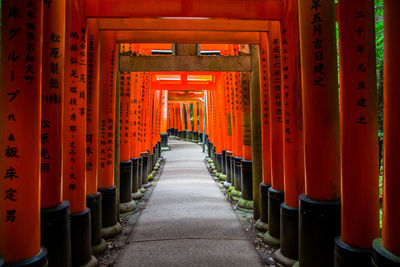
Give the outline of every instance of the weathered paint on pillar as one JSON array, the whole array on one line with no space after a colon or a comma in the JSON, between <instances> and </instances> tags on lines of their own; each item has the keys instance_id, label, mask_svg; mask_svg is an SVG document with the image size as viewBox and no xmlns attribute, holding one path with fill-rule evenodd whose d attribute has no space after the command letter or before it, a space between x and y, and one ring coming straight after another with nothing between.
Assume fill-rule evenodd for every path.
<instances>
[{"instance_id":1,"label":"weathered paint on pillar","mask_svg":"<svg viewBox=\"0 0 400 267\"><path fill-rule=\"evenodd\" d=\"M268 41L268 37L266 32L260 32L260 42L259 46L260 54L260 81L261 91L260 96L261 106L261 110L262 118L261 116L262 125L261 129L262 137L262 180L263 184L267 185L271 185L271 166L270 127L269 95L269 70Z\"/></svg>"},{"instance_id":2,"label":"weathered paint on pillar","mask_svg":"<svg viewBox=\"0 0 400 267\"><path fill-rule=\"evenodd\" d=\"M43 40L42 63L42 126L46 126L41 128L41 160L40 164L41 186L41 208L47 208L54 207L62 203L62 145L63 101L64 79L65 39L65 25L66 1L58 1L49 5L44 5L43 12ZM57 56L51 56L53 50L58 50Z\"/></svg>"},{"instance_id":3,"label":"weathered paint on pillar","mask_svg":"<svg viewBox=\"0 0 400 267\"><path fill-rule=\"evenodd\" d=\"M339 109L338 84L335 29L335 13L333 0L317 2L310 0L299 1L300 37L302 73L303 104L305 159L305 193L307 197L316 200L337 200L340 196L340 154Z\"/></svg>"},{"instance_id":4,"label":"weathered paint on pillar","mask_svg":"<svg viewBox=\"0 0 400 267\"><path fill-rule=\"evenodd\" d=\"M88 33L87 38L88 39L87 46L87 75L86 116L86 195L93 195L97 193L98 173L98 128L99 119L98 115L99 109L99 71L100 41L98 21L97 19L88 20L87 29Z\"/></svg>"},{"instance_id":5,"label":"weathered paint on pillar","mask_svg":"<svg viewBox=\"0 0 400 267\"><path fill-rule=\"evenodd\" d=\"M67 3L67 11L66 34L67 37L66 42L65 59L66 57L65 72L64 110L63 127L63 188L64 198L70 202L70 207L71 213L78 213L86 210L86 166L85 162L86 154L86 57L86 21L84 18L84 12L81 1L72 1Z\"/></svg>"},{"instance_id":6,"label":"weathered paint on pillar","mask_svg":"<svg viewBox=\"0 0 400 267\"><path fill-rule=\"evenodd\" d=\"M379 176L377 101L376 75L374 1L345 0L339 2L339 47L340 54L341 139L342 188L341 209L342 214L341 233L341 240L349 245L364 248L370 248L374 239L379 236L379 209L378 174Z\"/></svg>"},{"instance_id":7,"label":"weathered paint on pillar","mask_svg":"<svg viewBox=\"0 0 400 267\"><path fill-rule=\"evenodd\" d=\"M100 83L99 104L100 108L99 113L100 140L99 155L99 175L98 188L109 188L114 186L114 153L115 149L114 145L115 139L115 104L116 74L115 67L116 57L115 34L111 32L103 31L100 36L101 46Z\"/></svg>"},{"instance_id":8,"label":"weathered paint on pillar","mask_svg":"<svg viewBox=\"0 0 400 267\"><path fill-rule=\"evenodd\" d=\"M253 194L253 216L256 221L260 218L260 184L262 181L262 148L261 125L261 117L260 88L260 78L259 55L259 47L256 45L250 45L251 62L252 72L251 70L250 86L251 108L251 134L252 156L252 162Z\"/></svg>"},{"instance_id":9,"label":"weathered paint on pillar","mask_svg":"<svg viewBox=\"0 0 400 267\"><path fill-rule=\"evenodd\" d=\"M384 35L385 33L384 54L384 133L384 177L383 200L383 212L382 241L383 247L396 255L400 258L400 232L399 228L400 222L400 216L398 206L400 202L400 171L399 164L400 156L399 154L400 142L399 138L400 134L400 129L398 119L400 112L400 107L397 102L400 98L400 94L398 84L398 78L400 76L398 64L400 56L400 52L397 45L400 43L399 21L400 17L398 13L400 6L400 2L395 0L384 0L385 7L384 12L385 22Z\"/></svg>"},{"instance_id":10,"label":"weathered paint on pillar","mask_svg":"<svg viewBox=\"0 0 400 267\"><path fill-rule=\"evenodd\" d=\"M40 103L41 93L41 75L42 49L41 45L42 25L42 1L14 1L2 1L1 71L0 124L1 128L0 135L1 152L0 157L0 169L2 182L0 184L1 199L0 204L0 252L7 262L17 261L33 257L40 252L40 131L41 107Z\"/></svg>"}]
</instances>

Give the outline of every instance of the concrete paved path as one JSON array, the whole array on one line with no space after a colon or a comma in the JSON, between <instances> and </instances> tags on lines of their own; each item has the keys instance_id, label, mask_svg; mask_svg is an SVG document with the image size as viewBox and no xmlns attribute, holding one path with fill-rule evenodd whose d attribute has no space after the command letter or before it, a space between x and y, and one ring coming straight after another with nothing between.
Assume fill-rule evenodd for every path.
<instances>
[{"instance_id":1,"label":"concrete paved path","mask_svg":"<svg viewBox=\"0 0 400 267\"><path fill-rule=\"evenodd\" d=\"M234 266L262 266L260 258L251 240L247 240L245 232L229 203L209 174L203 161L204 156L199 145L189 142L169 140L171 150L164 154L166 161L163 172L146 206L127 240L129 244L123 249L117 261L116 266Z\"/></svg>"}]
</instances>

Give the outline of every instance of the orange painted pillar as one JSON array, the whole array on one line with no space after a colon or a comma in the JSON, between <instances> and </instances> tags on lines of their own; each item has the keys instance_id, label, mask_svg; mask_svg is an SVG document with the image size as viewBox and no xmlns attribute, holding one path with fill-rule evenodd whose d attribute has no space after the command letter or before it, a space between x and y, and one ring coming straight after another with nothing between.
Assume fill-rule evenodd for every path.
<instances>
[{"instance_id":1,"label":"orange painted pillar","mask_svg":"<svg viewBox=\"0 0 400 267\"><path fill-rule=\"evenodd\" d=\"M241 203L239 207L247 208L248 209L252 209L253 192L252 179L252 157L251 134L251 113L250 90L250 73L244 71L241 75L241 87L242 109L242 125L243 147L243 159L241 163L241 198L238 204Z\"/></svg>"},{"instance_id":2,"label":"orange painted pillar","mask_svg":"<svg viewBox=\"0 0 400 267\"><path fill-rule=\"evenodd\" d=\"M384 44L384 143L384 172L383 177L384 181L383 193L382 240L376 239L373 244L375 252L373 260L376 264L397 266L400 262L400 232L398 226L400 223L400 216L398 210L398 205L400 202L400 185L399 176L400 170L398 166L399 158L398 149L400 145L399 137L400 129L396 118L400 111L399 105L395 101L400 98L397 79L400 75L398 66L397 66L400 56L398 49L398 43L400 42L399 25L400 25L398 11L400 7L400 2L392 0L384 0L384 33L385 37Z\"/></svg>"},{"instance_id":3,"label":"orange painted pillar","mask_svg":"<svg viewBox=\"0 0 400 267\"><path fill-rule=\"evenodd\" d=\"M186 128L185 123L185 105L186 104L182 103L180 105L180 112L181 124L181 128L182 134L181 137L184 138L186 137L186 133L182 133L184 132L185 132Z\"/></svg>"},{"instance_id":4,"label":"orange painted pillar","mask_svg":"<svg viewBox=\"0 0 400 267\"><path fill-rule=\"evenodd\" d=\"M219 129L216 132L216 158L217 178L223 172L222 165L222 154L224 145L223 120L223 112L224 104L223 106L224 96L224 78L222 73L218 73L216 76L216 89L215 93L214 100L216 115L216 125L215 129Z\"/></svg>"},{"instance_id":5,"label":"orange painted pillar","mask_svg":"<svg viewBox=\"0 0 400 267\"><path fill-rule=\"evenodd\" d=\"M117 221L117 192L114 183L114 163L115 121L115 103L116 81L116 52L115 33L106 31L102 31L100 35L101 48L100 53L101 62L100 63L100 85L99 104L100 108L99 113L100 140L99 155L99 171L98 190L102 195L102 230L104 238L109 238L119 234L121 227Z\"/></svg>"},{"instance_id":6,"label":"orange painted pillar","mask_svg":"<svg viewBox=\"0 0 400 267\"><path fill-rule=\"evenodd\" d=\"M335 19L335 8L334 1L323 1L305 0L299 2L300 37L302 77L304 138L305 154L305 195L300 195L299 260L301 266L333 266L333 256L334 238L340 234L340 152L339 111L337 61Z\"/></svg>"},{"instance_id":7,"label":"orange painted pillar","mask_svg":"<svg viewBox=\"0 0 400 267\"><path fill-rule=\"evenodd\" d=\"M236 144L234 162L234 184L235 190L231 194L237 197L241 195L241 162L243 158L243 144L242 121L242 108L241 85L241 75L238 71L235 74L235 81L234 96L235 108L234 112L235 114L234 118L236 127L235 128L235 134Z\"/></svg>"},{"instance_id":8,"label":"orange painted pillar","mask_svg":"<svg viewBox=\"0 0 400 267\"><path fill-rule=\"evenodd\" d=\"M266 32L262 32L260 35L259 54L260 52L260 93L262 128L261 127L262 141L262 182L260 185L260 218L257 226L259 230L264 232L268 229L264 225L268 223L268 190L271 184L271 138L270 133L271 129L270 120L270 110L269 106L270 96L269 62L268 37Z\"/></svg>"},{"instance_id":9,"label":"orange painted pillar","mask_svg":"<svg viewBox=\"0 0 400 267\"><path fill-rule=\"evenodd\" d=\"M0 136L1 147L0 162L0 169L2 173L0 211L0 253L7 263L21 262L28 259L32 260L38 265L45 265L47 261L46 251L41 249L40 243L40 157L41 81L42 45L41 41L42 29L42 1L35 0L29 6L27 1L3 1L2 5L1 68L2 72L1 84L0 123L1 127Z\"/></svg>"},{"instance_id":10,"label":"orange painted pillar","mask_svg":"<svg viewBox=\"0 0 400 267\"><path fill-rule=\"evenodd\" d=\"M198 118L199 111L198 113L198 102L194 102L192 103L193 107L193 137L192 139L196 141L200 140L199 139L199 135Z\"/></svg>"},{"instance_id":11,"label":"orange painted pillar","mask_svg":"<svg viewBox=\"0 0 400 267\"><path fill-rule=\"evenodd\" d=\"M270 140L271 176L271 186L268 190L268 232L264 235L264 239L268 244L273 245L279 244L280 240L280 206L283 201L284 203L284 180L283 157L283 140L282 97L281 66L281 58L280 54L281 50L280 23L276 21L269 23L268 42L268 60L270 75L269 84L269 88Z\"/></svg>"},{"instance_id":12,"label":"orange painted pillar","mask_svg":"<svg viewBox=\"0 0 400 267\"><path fill-rule=\"evenodd\" d=\"M142 98L141 81L142 73L136 72L131 74L131 118L132 124L131 131L130 154L131 161L133 162L132 189L132 199L136 200L140 199L144 195L139 191L142 186L142 163L140 155L141 143L141 139L142 105Z\"/></svg>"},{"instance_id":13,"label":"orange painted pillar","mask_svg":"<svg viewBox=\"0 0 400 267\"><path fill-rule=\"evenodd\" d=\"M357 1L352 0L339 3L339 29L340 69L341 147L342 178L341 195L341 237L336 238L336 248L335 259L343 262L342 266L354 264L360 264L367 265L371 263L371 251L362 250L371 248L373 240L379 236L379 208L378 177L379 173L378 140L377 100L376 75L374 17L374 1Z\"/></svg>"},{"instance_id":14,"label":"orange painted pillar","mask_svg":"<svg viewBox=\"0 0 400 267\"><path fill-rule=\"evenodd\" d=\"M161 129L160 127L161 135L161 146L164 147L168 147L168 135L167 131L168 125L167 127L168 113L168 92L169 91L165 90L161 92L161 121L160 119L161 125ZM170 123L169 129L173 128L171 124ZM169 113L172 115L173 113L174 112Z\"/></svg>"},{"instance_id":15,"label":"orange painted pillar","mask_svg":"<svg viewBox=\"0 0 400 267\"><path fill-rule=\"evenodd\" d=\"M205 132L204 121L205 123L204 116L204 107L205 103L203 102L198 102L199 112L199 133L200 131L199 138L200 142L202 142L204 141L206 136L205 137ZM204 99L206 102L205 96Z\"/></svg>"},{"instance_id":16,"label":"orange painted pillar","mask_svg":"<svg viewBox=\"0 0 400 267\"><path fill-rule=\"evenodd\" d=\"M282 113L283 117L283 146L284 168L284 180L285 202L281 206L281 247L280 252L283 256L294 260L298 260L298 237L299 197L304 191L304 158L303 127L301 81L300 54L300 49L298 29L298 4L297 0L284 1L284 18L281 22L282 44L281 54L282 70L282 104L283 109Z\"/></svg>"},{"instance_id":17,"label":"orange painted pillar","mask_svg":"<svg viewBox=\"0 0 400 267\"><path fill-rule=\"evenodd\" d=\"M43 12L43 40L42 63L42 121L46 126L41 129L41 160L40 164L41 168L41 244L47 249L48 255L49 265L66 266L71 263L70 245L69 208L69 202L63 201L62 190L62 139L63 109L64 71L65 49L65 25L66 5L66 1L60 1L48 5L44 5ZM54 49L58 51L58 56L49 57ZM61 218L58 220L53 220L55 216Z\"/></svg>"},{"instance_id":18,"label":"orange painted pillar","mask_svg":"<svg viewBox=\"0 0 400 267\"><path fill-rule=\"evenodd\" d=\"M91 245L96 249L105 250L105 242L102 238L101 229L102 229L101 206L101 193L97 192L98 176L98 145L99 105L99 98L100 46L100 40L99 23L97 19L90 19L87 23L87 83L86 106L86 196L86 206L90 209L91 221Z\"/></svg>"},{"instance_id":19,"label":"orange painted pillar","mask_svg":"<svg viewBox=\"0 0 400 267\"><path fill-rule=\"evenodd\" d=\"M120 116L120 169L120 175L119 198L120 202L119 207L119 212L124 213L132 211L136 209L137 205L132 199L132 183L133 163L130 158L131 154L130 150L131 146L130 144L131 140L131 84L132 82L130 73L126 72L121 72L119 76L120 98L120 104L119 108ZM120 51L123 55L127 51L131 51L131 45L127 44L120 44Z\"/></svg>"},{"instance_id":20,"label":"orange painted pillar","mask_svg":"<svg viewBox=\"0 0 400 267\"><path fill-rule=\"evenodd\" d=\"M86 19L84 16L84 3L80 0L67 1L66 24L65 80L64 103L63 134L63 190L64 198L70 202L71 216L71 245L72 265L81 265L96 262L96 260L91 254L90 240L91 236L90 229L90 212L86 205L86 84L87 80L86 39Z\"/></svg>"}]
</instances>

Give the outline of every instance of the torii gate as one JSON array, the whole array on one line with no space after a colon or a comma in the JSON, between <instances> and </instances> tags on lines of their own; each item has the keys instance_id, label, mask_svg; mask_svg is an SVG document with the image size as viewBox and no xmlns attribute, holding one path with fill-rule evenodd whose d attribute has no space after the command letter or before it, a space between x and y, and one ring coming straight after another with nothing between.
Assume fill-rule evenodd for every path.
<instances>
[{"instance_id":1,"label":"torii gate","mask_svg":"<svg viewBox=\"0 0 400 267\"><path fill-rule=\"evenodd\" d=\"M94 261L90 254L90 217L86 202L87 194L97 194L96 181L103 190L103 207L107 229L118 233L116 188L113 176L118 178L119 146L119 127L115 127L120 118L112 102L115 98L119 107L120 86L119 71L136 70L129 62L142 63L141 68L152 68L140 57L115 56L115 42L226 43L251 44L250 56L219 57L222 63L209 58L199 63L199 56L193 53L179 54L165 60L172 71L182 71L177 63L187 63L185 71L242 71L242 88L249 87L250 98L243 97L244 122L251 106L251 142L247 139L249 128L243 129L243 144L252 144L252 193L254 217L269 225L266 241L276 245L280 242L282 256L295 260L298 250L300 266L332 266L335 258L337 264L369 263L371 255L371 242L379 233L377 192L376 101L373 34L373 1L365 1L362 6L355 0L339 1L342 101L339 112L335 34L335 14L334 1L304 0L297 8L297 1L255 0L198 1L192 0L141 1L137 0L79 0L48 2L11 0L2 2L2 66L0 118L1 133L0 144L3 148L0 160L0 172L5 174L0 190L4 194L0 203L0 252L9 264L46 265L47 254L40 246L40 207L46 215L41 220L54 218L53 211L62 213L59 233L65 234L58 240L69 240L66 221L71 209L72 264L86 264ZM385 141L384 145L385 173L382 240L375 240L373 259L376 264L399 263L400 217L396 211L399 200L398 158L399 134L396 117L400 112L396 85L398 53L395 45L399 40L399 0L385 0ZM100 111L98 119L104 126L105 135L115 137L93 149L108 149L111 160L102 162L108 167L92 176L86 175L85 154L87 143L85 98L89 69L100 75L100 91L92 84L93 95L100 94L101 108L93 104L93 115ZM40 191L40 173L47 172L49 155L57 157L64 146L63 169L48 181L44 177ZM60 85L54 63L64 72L64 114L57 89ZM58 106L48 119L41 121L41 102ZM65 242L53 248L55 240L41 240L49 250L49 261L55 251L68 246ZM226 148L221 134L214 132L218 152ZM60 129L64 117L64 138L58 133L46 132L55 121L56 129ZM175 25L171 17L214 18L209 20L189 19ZM85 18L99 18L99 29L93 31ZM92 33L93 50L86 46L86 32ZM64 249L61 254L65 257L61 266L69 266L68 250ZM118 59L121 63L112 76L108 74ZM151 106L150 100L159 100L156 95L148 95L145 104ZM59 20L66 14L66 35ZM47 149L46 134L56 139ZM225 98L218 90L212 102ZM52 199L47 202L40 202L39 193ZM339 235L341 225L341 238L337 238L333 256L333 239ZM43 84L41 74L42 67L56 72L43 73ZM299 251L295 241L299 224ZM148 57L149 61L165 61L156 57ZM281 218L279 212L283 195L285 191ZM66 41L65 58L62 40L65 35ZM101 42L101 57L96 56ZM221 110L213 106L214 111L221 115ZM143 141L143 146L146 150L150 145ZM43 10L45 23L40 18ZM294 236L285 235L293 230ZM85 54L87 48L93 55ZM304 117L304 133L301 122ZM52 36L53 27L58 29ZM212 67L219 62L221 67ZM42 91L46 93L40 101Z\"/></svg>"}]
</instances>

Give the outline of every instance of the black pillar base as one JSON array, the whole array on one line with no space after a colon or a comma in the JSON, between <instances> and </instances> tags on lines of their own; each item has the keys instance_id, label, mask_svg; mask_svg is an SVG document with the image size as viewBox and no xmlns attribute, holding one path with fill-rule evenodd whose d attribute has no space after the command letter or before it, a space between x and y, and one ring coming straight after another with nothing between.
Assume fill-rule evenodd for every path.
<instances>
[{"instance_id":1,"label":"black pillar base","mask_svg":"<svg viewBox=\"0 0 400 267\"><path fill-rule=\"evenodd\" d=\"M400 267L400 257L395 255L387 250L382 246L382 242L380 238L378 238L374 240L372 244L373 248L373 256L371 261L373 267Z\"/></svg>"},{"instance_id":2,"label":"black pillar base","mask_svg":"<svg viewBox=\"0 0 400 267\"><path fill-rule=\"evenodd\" d=\"M231 162L232 156L226 155L226 168L227 182L231 184L232 183L231 178Z\"/></svg>"},{"instance_id":3,"label":"black pillar base","mask_svg":"<svg viewBox=\"0 0 400 267\"><path fill-rule=\"evenodd\" d=\"M233 156L231 156L230 165L230 172L231 186L233 186L234 188L235 182L235 157Z\"/></svg>"},{"instance_id":4,"label":"black pillar base","mask_svg":"<svg viewBox=\"0 0 400 267\"><path fill-rule=\"evenodd\" d=\"M195 131L191 132L193 133L192 137L193 135L192 140L198 142L199 140L199 133Z\"/></svg>"},{"instance_id":5,"label":"black pillar base","mask_svg":"<svg viewBox=\"0 0 400 267\"><path fill-rule=\"evenodd\" d=\"M178 129L174 129L175 131L174 135L177 136L179 135L179 130Z\"/></svg>"},{"instance_id":6,"label":"black pillar base","mask_svg":"<svg viewBox=\"0 0 400 267\"><path fill-rule=\"evenodd\" d=\"M252 177L252 161L246 160L242 160L241 165L241 173L242 181L241 186L242 198L245 200L253 200L253 196Z\"/></svg>"},{"instance_id":7,"label":"black pillar base","mask_svg":"<svg viewBox=\"0 0 400 267\"><path fill-rule=\"evenodd\" d=\"M222 155L218 153L215 153L216 161L216 166L217 172L222 173L222 165L221 158L222 160Z\"/></svg>"},{"instance_id":8,"label":"black pillar base","mask_svg":"<svg viewBox=\"0 0 400 267\"><path fill-rule=\"evenodd\" d=\"M138 158L133 158L132 160L131 158L132 166L132 187L131 189L132 193L136 193L138 190Z\"/></svg>"},{"instance_id":9,"label":"black pillar base","mask_svg":"<svg viewBox=\"0 0 400 267\"><path fill-rule=\"evenodd\" d=\"M106 247L102 248L100 246L103 242L102 237L102 205L101 207L102 196L100 192L98 192L95 194L86 196L86 202L87 208L91 209L90 210L91 224L91 239L92 253L96 254L100 254ZM93 250L93 248L97 248L96 249Z\"/></svg>"},{"instance_id":10,"label":"black pillar base","mask_svg":"<svg viewBox=\"0 0 400 267\"><path fill-rule=\"evenodd\" d=\"M207 141L203 140L203 134L201 131L200 133L198 133L200 143L201 142L205 141L204 143L206 143L206 142Z\"/></svg>"},{"instance_id":11,"label":"black pillar base","mask_svg":"<svg viewBox=\"0 0 400 267\"><path fill-rule=\"evenodd\" d=\"M284 201L284 192L279 190L276 190L271 187L269 188L268 189L268 217L269 235L277 239L280 239L280 215L281 205Z\"/></svg>"},{"instance_id":12,"label":"black pillar base","mask_svg":"<svg viewBox=\"0 0 400 267\"><path fill-rule=\"evenodd\" d=\"M186 139L186 130L182 130L184 131L181 131L180 135L181 139Z\"/></svg>"},{"instance_id":13,"label":"black pillar base","mask_svg":"<svg viewBox=\"0 0 400 267\"><path fill-rule=\"evenodd\" d=\"M2 262L2 259L0 255L0 266L9 267L48 267L47 251L45 248L41 248L40 252L36 255L28 259L12 262Z\"/></svg>"},{"instance_id":14,"label":"black pillar base","mask_svg":"<svg viewBox=\"0 0 400 267\"><path fill-rule=\"evenodd\" d=\"M71 248L72 262L72 266L79 266L87 264L93 261L91 253L91 223L90 212L87 207L84 211L76 213L70 214L71 232Z\"/></svg>"},{"instance_id":15,"label":"black pillar base","mask_svg":"<svg viewBox=\"0 0 400 267\"><path fill-rule=\"evenodd\" d=\"M212 159L212 142L208 142L207 147L207 153L208 157Z\"/></svg>"},{"instance_id":16,"label":"black pillar base","mask_svg":"<svg viewBox=\"0 0 400 267\"><path fill-rule=\"evenodd\" d=\"M298 260L298 229L299 209L295 207L290 207L283 203L281 205L280 235L280 251L283 256L290 259L294 260Z\"/></svg>"},{"instance_id":17,"label":"black pillar base","mask_svg":"<svg viewBox=\"0 0 400 267\"><path fill-rule=\"evenodd\" d=\"M237 157L236 156L234 160L235 162L235 169L234 182L235 190L241 192L241 186L242 178L241 180L242 166L242 162L243 158Z\"/></svg>"},{"instance_id":18,"label":"black pillar base","mask_svg":"<svg viewBox=\"0 0 400 267\"><path fill-rule=\"evenodd\" d=\"M222 173L226 175L226 154L227 150L222 150L221 161L221 163Z\"/></svg>"},{"instance_id":19,"label":"black pillar base","mask_svg":"<svg viewBox=\"0 0 400 267\"><path fill-rule=\"evenodd\" d=\"M127 203L131 201L132 187L132 161L128 161L120 162L120 203Z\"/></svg>"},{"instance_id":20,"label":"black pillar base","mask_svg":"<svg viewBox=\"0 0 400 267\"><path fill-rule=\"evenodd\" d=\"M138 182L138 189L139 191L141 187L142 189L142 184L143 168L143 159L144 158L140 157L138 159L137 167L138 171L137 176L138 174L137 184Z\"/></svg>"},{"instance_id":21,"label":"black pillar base","mask_svg":"<svg viewBox=\"0 0 400 267\"><path fill-rule=\"evenodd\" d=\"M41 209L41 245L46 248L47 252L48 262L50 266L71 266L71 248L70 215L70 205L68 201L63 201L60 205L53 207L49 208Z\"/></svg>"},{"instance_id":22,"label":"black pillar base","mask_svg":"<svg viewBox=\"0 0 400 267\"><path fill-rule=\"evenodd\" d=\"M187 130L186 137L187 140L192 140L193 138L193 131L191 131Z\"/></svg>"},{"instance_id":23,"label":"black pillar base","mask_svg":"<svg viewBox=\"0 0 400 267\"><path fill-rule=\"evenodd\" d=\"M161 133L161 146L164 147L168 147L168 135L164 133Z\"/></svg>"},{"instance_id":24,"label":"black pillar base","mask_svg":"<svg viewBox=\"0 0 400 267\"><path fill-rule=\"evenodd\" d=\"M116 186L106 188L99 188L98 190L102 195L102 236L106 239L111 238L119 234L121 230L121 228L117 220L117 205Z\"/></svg>"},{"instance_id":25,"label":"black pillar base","mask_svg":"<svg viewBox=\"0 0 400 267\"><path fill-rule=\"evenodd\" d=\"M260 183L260 219L263 223L267 223L268 225L268 190L270 187L270 185L266 185L262 183Z\"/></svg>"},{"instance_id":26,"label":"black pillar base","mask_svg":"<svg viewBox=\"0 0 400 267\"><path fill-rule=\"evenodd\" d=\"M373 250L371 249L360 248L349 245L343 242L340 237L335 238L334 263L334 267L340 267L363 266L371 266L371 259Z\"/></svg>"},{"instance_id":27,"label":"black pillar base","mask_svg":"<svg viewBox=\"0 0 400 267\"><path fill-rule=\"evenodd\" d=\"M299 216L299 262L300 266L315 267L323 266L325 267L334 266L334 239L340 235L340 201L320 201L310 199L303 194L300 195Z\"/></svg>"},{"instance_id":28,"label":"black pillar base","mask_svg":"<svg viewBox=\"0 0 400 267\"><path fill-rule=\"evenodd\" d=\"M148 182L149 163L149 158L147 154L146 156L142 156L142 185L146 185Z\"/></svg>"}]
</instances>

